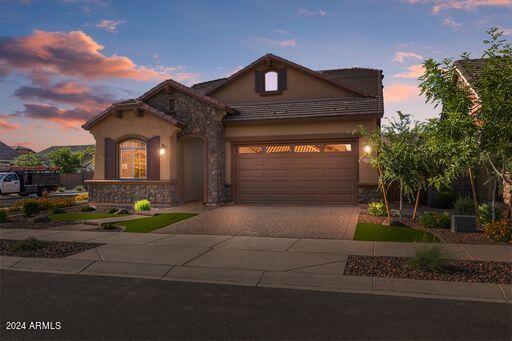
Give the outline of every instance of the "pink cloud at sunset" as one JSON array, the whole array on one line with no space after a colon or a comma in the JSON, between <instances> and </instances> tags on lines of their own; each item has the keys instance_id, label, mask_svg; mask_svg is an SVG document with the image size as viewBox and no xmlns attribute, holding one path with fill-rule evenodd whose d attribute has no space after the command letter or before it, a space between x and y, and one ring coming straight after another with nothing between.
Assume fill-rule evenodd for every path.
<instances>
[{"instance_id":1,"label":"pink cloud at sunset","mask_svg":"<svg viewBox=\"0 0 512 341\"><path fill-rule=\"evenodd\" d=\"M24 104L24 109L13 115L28 118L43 120L47 120L58 124L66 128L77 129L80 125L91 117L92 117L91 113L81 108L65 109L60 109L54 106L43 104Z\"/></svg>"},{"instance_id":2,"label":"pink cloud at sunset","mask_svg":"<svg viewBox=\"0 0 512 341\"><path fill-rule=\"evenodd\" d=\"M398 73L392 76L395 78L414 79L416 79L422 75L424 71L424 68L422 64L417 64L409 66L405 69L408 71Z\"/></svg>"},{"instance_id":3,"label":"pink cloud at sunset","mask_svg":"<svg viewBox=\"0 0 512 341\"><path fill-rule=\"evenodd\" d=\"M384 86L384 98L386 102L395 102L406 101L412 99L418 98L419 94L419 89L416 85L401 83L394 83L396 84L391 84Z\"/></svg>"},{"instance_id":4,"label":"pink cloud at sunset","mask_svg":"<svg viewBox=\"0 0 512 341\"><path fill-rule=\"evenodd\" d=\"M411 4L427 4L432 5L432 9L431 9L434 14L437 14L444 10L452 9L457 10L473 11L481 7L508 7L512 8L512 0L404 0Z\"/></svg>"},{"instance_id":5,"label":"pink cloud at sunset","mask_svg":"<svg viewBox=\"0 0 512 341\"><path fill-rule=\"evenodd\" d=\"M147 81L147 80L168 78L169 75L161 73L152 68L137 65L128 57L114 55L109 57L101 53L105 46L99 44L91 37L82 31L60 32L47 32L40 30L34 30L32 35L0 39L0 64L4 73L7 66L11 72L15 69L24 72L36 78L41 76L57 75L76 76L89 79L100 78L124 78Z\"/></svg>"},{"instance_id":6,"label":"pink cloud at sunset","mask_svg":"<svg viewBox=\"0 0 512 341\"><path fill-rule=\"evenodd\" d=\"M0 118L0 129L3 130L15 130L20 128L20 125L18 124L10 123L9 121Z\"/></svg>"}]
</instances>

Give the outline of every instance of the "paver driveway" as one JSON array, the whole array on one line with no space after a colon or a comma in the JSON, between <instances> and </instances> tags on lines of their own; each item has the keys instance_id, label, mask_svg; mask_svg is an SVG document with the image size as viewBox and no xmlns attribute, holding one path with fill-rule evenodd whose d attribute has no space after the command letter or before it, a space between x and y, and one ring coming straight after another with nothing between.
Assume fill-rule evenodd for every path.
<instances>
[{"instance_id":1,"label":"paver driveway","mask_svg":"<svg viewBox=\"0 0 512 341\"><path fill-rule=\"evenodd\" d=\"M232 206L224 206L155 231L152 233L191 234L212 234L238 236L280 237L297 238L332 239L352 239L357 221L359 208L354 206L324 206L320 207L302 206L255 206L236 205Z\"/></svg>"}]
</instances>

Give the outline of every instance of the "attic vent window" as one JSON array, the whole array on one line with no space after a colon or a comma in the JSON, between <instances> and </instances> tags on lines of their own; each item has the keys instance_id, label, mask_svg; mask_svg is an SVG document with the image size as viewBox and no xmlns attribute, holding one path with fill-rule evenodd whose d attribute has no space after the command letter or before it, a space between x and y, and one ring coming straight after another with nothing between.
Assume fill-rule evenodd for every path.
<instances>
[{"instance_id":1,"label":"attic vent window","mask_svg":"<svg viewBox=\"0 0 512 341\"><path fill-rule=\"evenodd\" d=\"M277 72L273 71L269 71L265 73L265 91L277 91L278 89L278 76Z\"/></svg>"},{"instance_id":2,"label":"attic vent window","mask_svg":"<svg viewBox=\"0 0 512 341\"><path fill-rule=\"evenodd\" d=\"M175 110L175 99L169 99L169 112L174 112Z\"/></svg>"}]
</instances>

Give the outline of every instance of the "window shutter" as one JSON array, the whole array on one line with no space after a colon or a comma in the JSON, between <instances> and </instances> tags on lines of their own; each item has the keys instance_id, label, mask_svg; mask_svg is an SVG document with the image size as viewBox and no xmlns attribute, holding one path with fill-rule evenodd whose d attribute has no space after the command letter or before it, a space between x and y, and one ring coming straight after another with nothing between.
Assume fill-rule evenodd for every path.
<instances>
[{"instance_id":1,"label":"window shutter","mask_svg":"<svg viewBox=\"0 0 512 341\"><path fill-rule=\"evenodd\" d=\"M105 142L105 175L104 175L106 180L112 180L117 178L116 159L116 144L114 140L106 137Z\"/></svg>"},{"instance_id":2,"label":"window shutter","mask_svg":"<svg viewBox=\"0 0 512 341\"><path fill-rule=\"evenodd\" d=\"M159 136L154 136L148 141L147 160L147 180L159 180L159 147L160 143L159 140Z\"/></svg>"},{"instance_id":3,"label":"window shutter","mask_svg":"<svg viewBox=\"0 0 512 341\"><path fill-rule=\"evenodd\" d=\"M255 91L259 93L265 91L265 77L264 73L265 72L255 71Z\"/></svg>"},{"instance_id":4,"label":"window shutter","mask_svg":"<svg viewBox=\"0 0 512 341\"><path fill-rule=\"evenodd\" d=\"M281 91L286 90L287 88L287 71L286 67L285 67L278 70L278 90Z\"/></svg>"}]
</instances>

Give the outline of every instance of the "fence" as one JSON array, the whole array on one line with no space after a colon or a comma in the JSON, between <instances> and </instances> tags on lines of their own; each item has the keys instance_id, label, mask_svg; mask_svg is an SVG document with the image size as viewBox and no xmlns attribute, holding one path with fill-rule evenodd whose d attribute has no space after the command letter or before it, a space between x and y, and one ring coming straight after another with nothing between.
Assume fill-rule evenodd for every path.
<instances>
[{"instance_id":1,"label":"fence","mask_svg":"<svg viewBox=\"0 0 512 341\"><path fill-rule=\"evenodd\" d=\"M60 177L60 186L64 187L67 189L73 189L77 186L84 186L84 184L85 180L89 180L93 179L94 173L94 171L86 171L81 173L61 174Z\"/></svg>"}]
</instances>

